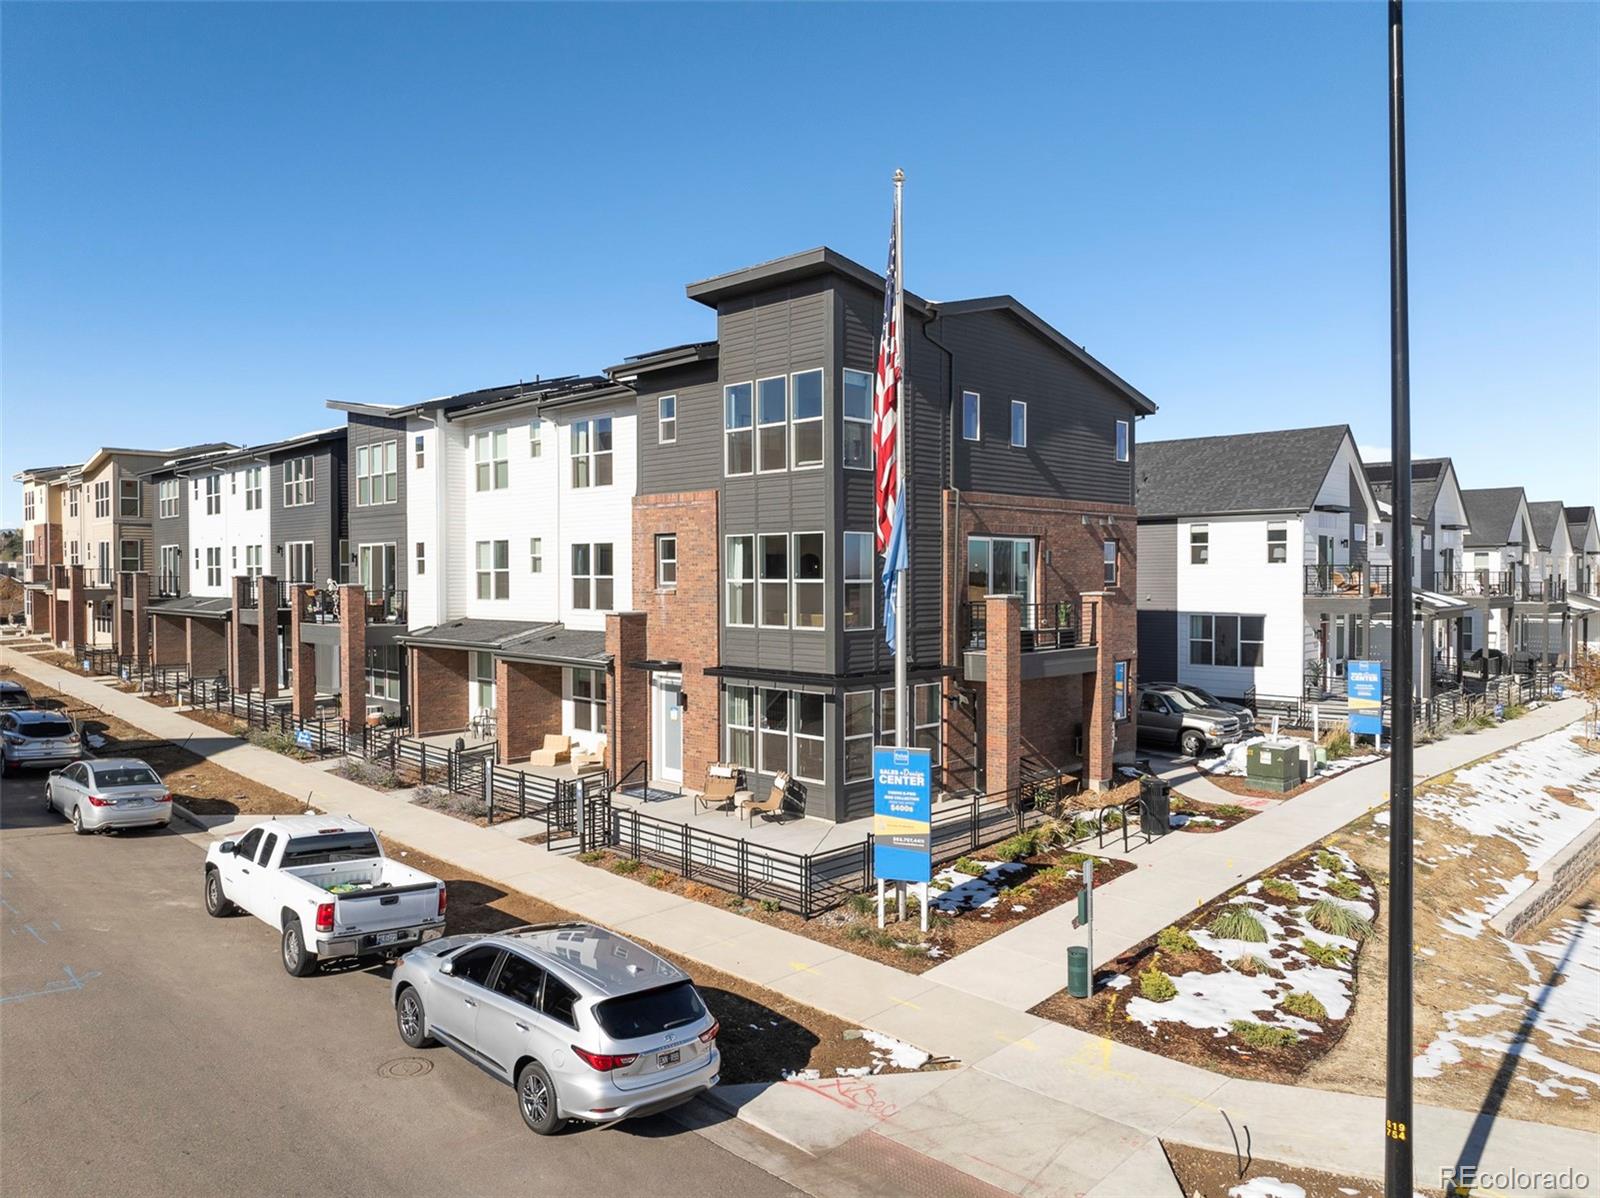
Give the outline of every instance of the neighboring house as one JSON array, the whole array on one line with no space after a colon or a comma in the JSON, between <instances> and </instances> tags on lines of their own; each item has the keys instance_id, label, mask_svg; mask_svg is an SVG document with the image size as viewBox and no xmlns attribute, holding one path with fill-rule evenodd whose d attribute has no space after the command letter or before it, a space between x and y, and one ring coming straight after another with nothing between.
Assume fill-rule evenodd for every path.
<instances>
[{"instance_id":1,"label":"neighboring house","mask_svg":"<svg viewBox=\"0 0 1600 1198\"><path fill-rule=\"evenodd\" d=\"M1529 564L1535 550L1531 518L1523 489L1518 487L1463 490L1469 526L1464 542L1464 565L1468 576L1464 593L1480 603L1467 623L1469 642L1477 651L1490 650L1514 656L1523 650L1516 635L1518 615L1514 608L1528 578Z\"/></svg>"},{"instance_id":2,"label":"neighboring house","mask_svg":"<svg viewBox=\"0 0 1600 1198\"><path fill-rule=\"evenodd\" d=\"M1584 646L1591 652L1600 652L1600 519L1592 506L1565 508L1564 515L1572 552L1568 574L1568 599L1571 610L1574 660L1578 650Z\"/></svg>"},{"instance_id":3,"label":"neighboring house","mask_svg":"<svg viewBox=\"0 0 1600 1198\"><path fill-rule=\"evenodd\" d=\"M1193 683L1222 696L1292 698L1343 694L1347 663L1373 654L1375 625L1389 622L1391 567L1370 560L1376 501L1348 425L1143 443L1138 474L1139 644L1145 678Z\"/></svg>"},{"instance_id":4,"label":"neighboring house","mask_svg":"<svg viewBox=\"0 0 1600 1198\"><path fill-rule=\"evenodd\" d=\"M1522 619L1523 651L1542 657L1548 664L1569 665L1574 651L1571 607L1569 601L1570 578L1573 568L1573 548L1565 514L1565 505L1560 501L1528 501L1528 509L1533 537L1533 549L1523 590L1518 596Z\"/></svg>"},{"instance_id":5,"label":"neighboring house","mask_svg":"<svg viewBox=\"0 0 1600 1198\"><path fill-rule=\"evenodd\" d=\"M791 800L807 814L840 821L871 811L871 748L894 737L894 660L885 644L871 449L872 378L883 309L883 278L825 247L690 284L688 297L716 311L716 339L633 356L607 371L638 394L640 461L633 522L633 615L621 618L611 644L613 757L619 771L701 787L710 762L737 764L758 795L781 773L792 778ZM1114 757L1133 755L1134 618L1133 423L1155 405L1010 296L937 304L907 294L904 476L907 480L909 736L933 752L936 790L1013 791L1024 770L1074 770L1098 787L1112 779Z\"/></svg>"},{"instance_id":6,"label":"neighboring house","mask_svg":"<svg viewBox=\"0 0 1600 1198\"><path fill-rule=\"evenodd\" d=\"M13 477L22 484L22 553L25 611L27 626L31 632L57 639L53 631L57 618L58 601L55 597L55 567L66 562L62 540L62 525L65 488L56 484L75 470L74 466L64 465L21 471ZM60 623L65 627L64 609Z\"/></svg>"}]
</instances>

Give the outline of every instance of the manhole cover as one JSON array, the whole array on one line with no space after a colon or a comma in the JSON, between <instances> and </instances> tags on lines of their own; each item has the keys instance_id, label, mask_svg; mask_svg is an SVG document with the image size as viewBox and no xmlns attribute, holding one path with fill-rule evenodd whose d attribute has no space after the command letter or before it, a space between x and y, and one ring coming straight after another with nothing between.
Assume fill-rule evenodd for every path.
<instances>
[{"instance_id":1,"label":"manhole cover","mask_svg":"<svg viewBox=\"0 0 1600 1198\"><path fill-rule=\"evenodd\" d=\"M430 1061L420 1058L407 1057L390 1060L379 1067L377 1071L380 1077L392 1079L409 1079L425 1075L432 1071L433 1066Z\"/></svg>"}]
</instances>

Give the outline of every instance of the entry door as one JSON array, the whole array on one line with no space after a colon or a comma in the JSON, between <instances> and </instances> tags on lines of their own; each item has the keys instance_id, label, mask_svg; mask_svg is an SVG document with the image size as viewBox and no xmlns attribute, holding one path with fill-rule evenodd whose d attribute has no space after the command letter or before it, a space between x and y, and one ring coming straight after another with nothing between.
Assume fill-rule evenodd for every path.
<instances>
[{"instance_id":1,"label":"entry door","mask_svg":"<svg viewBox=\"0 0 1600 1198\"><path fill-rule=\"evenodd\" d=\"M359 580L371 595L388 595L394 591L396 578L395 559L396 552L394 544L370 544L359 546Z\"/></svg>"},{"instance_id":2,"label":"entry door","mask_svg":"<svg viewBox=\"0 0 1600 1198\"><path fill-rule=\"evenodd\" d=\"M664 780L682 782L683 712L679 702L682 688L681 678L658 678L655 690L656 701L654 774Z\"/></svg>"}]
</instances>

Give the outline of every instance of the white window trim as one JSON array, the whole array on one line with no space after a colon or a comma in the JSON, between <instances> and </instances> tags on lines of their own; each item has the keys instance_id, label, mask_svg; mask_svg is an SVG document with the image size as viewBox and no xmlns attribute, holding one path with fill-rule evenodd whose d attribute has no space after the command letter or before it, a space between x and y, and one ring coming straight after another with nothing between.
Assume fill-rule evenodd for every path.
<instances>
[{"instance_id":1,"label":"white window trim","mask_svg":"<svg viewBox=\"0 0 1600 1198\"><path fill-rule=\"evenodd\" d=\"M677 395L660 396L657 401L658 417L658 444L675 444L677 440ZM672 406L672 415L668 417L664 415L663 406L670 402ZM671 424L671 436L667 435L667 426Z\"/></svg>"},{"instance_id":2,"label":"white window trim","mask_svg":"<svg viewBox=\"0 0 1600 1198\"><path fill-rule=\"evenodd\" d=\"M310 455L303 455L284 460L283 507L311 506L315 500L315 458ZM291 475L291 468L304 467L304 474ZM298 494L300 498L291 498Z\"/></svg>"},{"instance_id":3,"label":"white window trim","mask_svg":"<svg viewBox=\"0 0 1600 1198\"><path fill-rule=\"evenodd\" d=\"M824 632L827 628L827 536L823 529L794 532L790 534L788 561L790 595L789 608L790 627L796 632L813 633ZM816 536L822 540L822 549L820 555L823 571L823 578L800 580L797 574L798 556L796 550L796 541L803 536ZM802 625L797 622L799 586L809 586L817 588L823 596L821 605L822 623L817 625Z\"/></svg>"},{"instance_id":4,"label":"white window trim","mask_svg":"<svg viewBox=\"0 0 1600 1198\"><path fill-rule=\"evenodd\" d=\"M283 547L285 560L284 569L289 581L297 585L315 585L317 581L315 577L316 567L314 541L303 540L285 542ZM296 569L295 560L298 555L300 570ZM302 573L305 577L296 577L297 573Z\"/></svg>"},{"instance_id":5,"label":"white window trim","mask_svg":"<svg viewBox=\"0 0 1600 1198\"><path fill-rule=\"evenodd\" d=\"M654 539L656 566L656 578L655 585L658 590L676 590L678 571L677 534L673 532L656 534ZM663 567L670 562L672 569L672 578L670 582L664 579ZM672 553L670 558L663 556L662 549L663 544L670 541L672 546Z\"/></svg>"},{"instance_id":6,"label":"white window trim","mask_svg":"<svg viewBox=\"0 0 1600 1198\"><path fill-rule=\"evenodd\" d=\"M615 482L615 461L616 427L614 419L609 416L595 416L573 421L569 426L570 432L569 437L575 439L581 428L585 446L581 453L575 449L571 450L572 469L569 473L569 483L572 490L589 490L613 486ZM598 448L599 425L602 421L610 424L611 448L604 450ZM603 483L598 481L598 465L601 457L610 458L611 476L609 481ZM585 481L580 484L576 478L576 469L580 460L586 464Z\"/></svg>"},{"instance_id":7,"label":"white window trim","mask_svg":"<svg viewBox=\"0 0 1600 1198\"><path fill-rule=\"evenodd\" d=\"M1028 425L1027 402L1022 400L1012 399L1010 402L1011 424L1008 430L1011 447L1020 448L1026 448L1028 444ZM1016 413L1020 409L1022 416L1022 438L1019 442L1016 438L1015 421Z\"/></svg>"},{"instance_id":8,"label":"white window trim","mask_svg":"<svg viewBox=\"0 0 1600 1198\"><path fill-rule=\"evenodd\" d=\"M981 408L981 393L965 389L962 393L962 438L967 441L976 443L981 441L981 427L982 423ZM966 404L969 397L974 401L974 405L976 418L974 435L968 436L966 432Z\"/></svg>"},{"instance_id":9,"label":"white window trim","mask_svg":"<svg viewBox=\"0 0 1600 1198\"><path fill-rule=\"evenodd\" d=\"M1114 540L1103 540L1103 563L1107 570L1103 581L1106 589L1116 589L1120 584L1120 560L1118 543Z\"/></svg>"},{"instance_id":10,"label":"white window trim","mask_svg":"<svg viewBox=\"0 0 1600 1198\"><path fill-rule=\"evenodd\" d=\"M725 537L723 567L724 593L723 597L724 626L735 628L756 628L759 618L757 610L759 593L756 560L758 542L754 534L730 534ZM752 571L749 578L734 579L729 573L734 556L731 551L731 542L745 540L750 542L749 562ZM730 600L732 586L750 587L750 601L749 606L751 617L749 622L734 622L728 615L734 606Z\"/></svg>"},{"instance_id":11,"label":"white window trim","mask_svg":"<svg viewBox=\"0 0 1600 1198\"><path fill-rule=\"evenodd\" d=\"M790 428L788 434L788 458L791 471L821 470L826 465L826 371L819 368L790 373L788 385L788 412ZM821 390L819 412L816 417L801 419L796 418L796 379L813 374L817 376ZM796 430L800 425L816 424L822 434L818 460L813 463L799 463L796 457L798 446Z\"/></svg>"},{"instance_id":12,"label":"white window trim","mask_svg":"<svg viewBox=\"0 0 1600 1198\"><path fill-rule=\"evenodd\" d=\"M781 533L755 534L754 543L755 550L754 561L756 588L756 627L771 629L782 629L791 627L793 596L791 591L793 570L792 555L792 545L787 534ZM762 573L763 559L763 540L778 539L784 543L785 553L785 573L782 579L766 579ZM784 586L786 598L785 620L781 623L771 623L766 620L764 596L766 586L780 583Z\"/></svg>"},{"instance_id":13,"label":"white window trim","mask_svg":"<svg viewBox=\"0 0 1600 1198\"><path fill-rule=\"evenodd\" d=\"M841 387L839 404L843 422L847 425L865 426L867 451L865 463L854 465L845 460L844 444L838 449L842 468L865 471L873 471L875 463L872 432L873 418L873 402L874 382L872 372L859 370L852 368L844 368L841 378ZM847 390L843 385L844 375L860 375L865 380L868 399L867 417L863 418L850 416L845 408L845 394Z\"/></svg>"},{"instance_id":14,"label":"white window trim","mask_svg":"<svg viewBox=\"0 0 1600 1198\"><path fill-rule=\"evenodd\" d=\"M472 435L471 444L474 494L509 489L509 441L507 428L499 428L476 431ZM505 469L505 483L499 483L499 469L502 465ZM480 480L480 472L487 467L487 486ZM487 446L487 456L480 455L480 446ZM496 445L496 437L500 438L501 444ZM505 456L496 456L503 452Z\"/></svg>"},{"instance_id":15,"label":"white window trim","mask_svg":"<svg viewBox=\"0 0 1600 1198\"><path fill-rule=\"evenodd\" d=\"M575 595L570 596L573 610L581 611L607 612L616 610L615 571L616 563L615 542L574 542L570 548L574 553L581 547L587 547L589 559L587 573L578 573L575 563L570 572L570 579L574 584L580 579L587 580L589 586L588 603L580 606L576 601ZM612 583L612 603L603 606L598 603L598 582L603 579ZM603 546L609 549L612 557L611 572L603 573L598 571L598 549Z\"/></svg>"},{"instance_id":16,"label":"white window trim","mask_svg":"<svg viewBox=\"0 0 1600 1198\"><path fill-rule=\"evenodd\" d=\"M723 701L724 759L750 771L757 770L759 760L757 698L758 688L753 685L741 684L732 684L725 688ZM731 717L731 705L728 697L736 690L745 692L749 701L749 723L733 724ZM750 740L749 762L741 762L736 758L732 749L732 733L736 731L748 732Z\"/></svg>"},{"instance_id":17,"label":"white window trim","mask_svg":"<svg viewBox=\"0 0 1600 1198\"><path fill-rule=\"evenodd\" d=\"M529 544L529 574L543 574L543 553L542 536L530 537Z\"/></svg>"},{"instance_id":18,"label":"white window trim","mask_svg":"<svg viewBox=\"0 0 1600 1198\"><path fill-rule=\"evenodd\" d=\"M841 566L841 622L846 632L870 631L876 627L876 555L872 548L874 535L870 532L847 531L842 532L841 548L844 561ZM866 538L868 546L868 576L864 579L850 577L848 546L852 538ZM867 591L867 598L865 623L851 625L847 620L849 605L844 599L850 587L864 585Z\"/></svg>"},{"instance_id":19,"label":"white window trim","mask_svg":"<svg viewBox=\"0 0 1600 1198\"><path fill-rule=\"evenodd\" d=\"M876 712L875 692L871 690L846 692L840 704L840 739L843 746L843 783L848 785L869 780L872 776L872 764L870 748L874 742L874 719ZM849 703L852 696L865 698L868 712L868 728L866 732L851 734L849 730ZM869 747L865 772L857 776L850 775L850 747L852 742L865 740Z\"/></svg>"},{"instance_id":20,"label":"white window trim","mask_svg":"<svg viewBox=\"0 0 1600 1198\"><path fill-rule=\"evenodd\" d=\"M789 734L791 773L796 779L825 786L828 763L827 747L827 727L829 707L826 697L816 692L790 690L789 695ZM815 736L801 733L799 729L799 708L802 696L808 696L821 701L823 733ZM814 777L800 772L799 765L800 756L799 751L799 741L813 742L821 745L820 759L822 764L821 775Z\"/></svg>"},{"instance_id":21,"label":"white window trim","mask_svg":"<svg viewBox=\"0 0 1600 1198\"><path fill-rule=\"evenodd\" d=\"M1131 455L1131 422L1126 420L1117 420L1115 424L1114 445L1114 452L1115 460L1119 463L1126 463L1130 461Z\"/></svg>"},{"instance_id":22,"label":"white window trim","mask_svg":"<svg viewBox=\"0 0 1600 1198\"><path fill-rule=\"evenodd\" d=\"M398 502L398 439L389 439L357 447L356 485L356 505L362 507L384 506ZM368 485L368 497L364 502L361 498L361 484L364 480ZM391 481L393 493L391 498Z\"/></svg>"},{"instance_id":23,"label":"white window trim","mask_svg":"<svg viewBox=\"0 0 1600 1198\"><path fill-rule=\"evenodd\" d=\"M510 596L509 540L492 538L474 542L474 580L473 595L476 602L506 602ZM504 545L506 549L506 566L503 571L496 564L496 545ZM496 595L497 576L503 573L505 577L505 595ZM486 568L481 565L482 551L487 546L490 565ZM482 593L482 583L486 578L488 583L488 595Z\"/></svg>"},{"instance_id":24,"label":"white window trim","mask_svg":"<svg viewBox=\"0 0 1600 1198\"><path fill-rule=\"evenodd\" d=\"M724 477L753 477L756 472L756 387L754 381L747 380L735 383L725 384L722 402L722 426ZM750 459L751 467L748 471L732 472L729 468L729 447L731 437L735 432L749 435L751 448ZM728 422L730 393L741 387L748 387L750 391L750 423L746 426L730 426Z\"/></svg>"},{"instance_id":25,"label":"white window trim","mask_svg":"<svg viewBox=\"0 0 1600 1198\"><path fill-rule=\"evenodd\" d=\"M790 390L790 379L787 374L756 379L752 394L752 418L754 434L754 466L756 475L770 475L785 472L789 467L791 435L792 406ZM784 385L784 419L780 422L762 422L760 407L762 383L782 381ZM764 470L761 464L761 430L779 427L784 430L785 443L782 457L783 465Z\"/></svg>"},{"instance_id":26,"label":"white window trim","mask_svg":"<svg viewBox=\"0 0 1600 1198\"><path fill-rule=\"evenodd\" d=\"M260 510L264 502L264 475L263 468L259 466L247 467L244 472L246 481L245 500L245 510L250 511Z\"/></svg>"},{"instance_id":27,"label":"white window trim","mask_svg":"<svg viewBox=\"0 0 1600 1198\"><path fill-rule=\"evenodd\" d=\"M1210 564L1209 524L1190 524L1188 528L1188 560L1186 564L1193 566L1204 566ZM1197 547L1204 548L1204 560L1196 561L1193 553ZM1197 533L1202 534L1205 540L1198 545L1195 539Z\"/></svg>"}]
</instances>

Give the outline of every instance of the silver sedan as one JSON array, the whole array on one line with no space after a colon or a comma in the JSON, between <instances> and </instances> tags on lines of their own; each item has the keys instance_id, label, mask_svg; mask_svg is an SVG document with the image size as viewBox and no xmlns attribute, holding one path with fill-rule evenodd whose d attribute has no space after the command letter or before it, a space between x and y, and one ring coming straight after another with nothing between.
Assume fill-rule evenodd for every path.
<instances>
[{"instance_id":1,"label":"silver sedan","mask_svg":"<svg viewBox=\"0 0 1600 1198\"><path fill-rule=\"evenodd\" d=\"M97 759L77 763L51 772L46 785L46 804L50 811L59 812L71 821L75 832L85 834L90 832L146 826L165 826L170 820L173 809L170 791L156 772L144 762L136 759Z\"/></svg>"}]
</instances>

